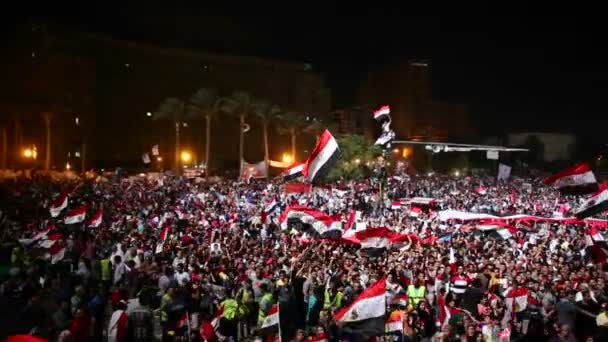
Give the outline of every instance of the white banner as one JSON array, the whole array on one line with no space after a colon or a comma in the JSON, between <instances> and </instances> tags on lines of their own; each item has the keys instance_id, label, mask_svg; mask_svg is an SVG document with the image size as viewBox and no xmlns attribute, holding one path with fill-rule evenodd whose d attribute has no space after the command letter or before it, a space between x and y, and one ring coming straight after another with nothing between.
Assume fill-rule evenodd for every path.
<instances>
[{"instance_id":1,"label":"white banner","mask_svg":"<svg viewBox=\"0 0 608 342\"><path fill-rule=\"evenodd\" d=\"M499 164L497 179L500 180L505 180L509 178L510 176L511 171L511 167L507 165L503 164Z\"/></svg>"},{"instance_id":2,"label":"white banner","mask_svg":"<svg viewBox=\"0 0 608 342\"><path fill-rule=\"evenodd\" d=\"M499 158L499 153L498 151L488 150L486 154L486 158L489 160L498 160Z\"/></svg>"}]
</instances>

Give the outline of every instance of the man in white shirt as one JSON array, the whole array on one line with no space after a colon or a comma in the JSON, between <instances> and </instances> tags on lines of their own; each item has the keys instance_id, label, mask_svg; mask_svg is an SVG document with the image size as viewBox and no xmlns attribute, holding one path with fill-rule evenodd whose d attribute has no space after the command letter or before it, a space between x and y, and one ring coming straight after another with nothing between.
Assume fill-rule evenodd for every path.
<instances>
[{"instance_id":1,"label":"man in white shirt","mask_svg":"<svg viewBox=\"0 0 608 342\"><path fill-rule=\"evenodd\" d=\"M182 251L180 249L177 253L177 255L173 261L172 265L174 269L177 269L179 264L183 264L182 265L186 263L186 259L183 255Z\"/></svg>"},{"instance_id":2,"label":"man in white shirt","mask_svg":"<svg viewBox=\"0 0 608 342\"><path fill-rule=\"evenodd\" d=\"M126 272L126 267L122 261L122 260L121 256L117 255L113 257L114 263L114 269L113 284L115 285L122 281Z\"/></svg>"},{"instance_id":3,"label":"man in white shirt","mask_svg":"<svg viewBox=\"0 0 608 342\"><path fill-rule=\"evenodd\" d=\"M177 271L175 275L175 279L179 286L185 286L190 281L190 277L188 273L184 271L184 266L182 263L178 264Z\"/></svg>"}]
</instances>

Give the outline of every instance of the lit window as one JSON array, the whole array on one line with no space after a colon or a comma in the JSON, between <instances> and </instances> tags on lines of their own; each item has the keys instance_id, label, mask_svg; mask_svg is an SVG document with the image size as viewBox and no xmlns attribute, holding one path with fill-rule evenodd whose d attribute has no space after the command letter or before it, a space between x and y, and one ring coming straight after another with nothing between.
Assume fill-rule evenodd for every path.
<instances>
[{"instance_id":1,"label":"lit window","mask_svg":"<svg viewBox=\"0 0 608 342\"><path fill-rule=\"evenodd\" d=\"M31 55L32 58L36 58L36 53L34 52L32 52Z\"/></svg>"},{"instance_id":2,"label":"lit window","mask_svg":"<svg viewBox=\"0 0 608 342\"><path fill-rule=\"evenodd\" d=\"M79 117L75 117L75 125L78 126L79 124Z\"/></svg>"},{"instance_id":3,"label":"lit window","mask_svg":"<svg viewBox=\"0 0 608 342\"><path fill-rule=\"evenodd\" d=\"M77 150L74 154L76 158L80 158L80 152L78 151Z\"/></svg>"},{"instance_id":4,"label":"lit window","mask_svg":"<svg viewBox=\"0 0 608 342\"><path fill-rule=\"evenodd\" d=\"M124 64L126 68L129 68L130 66L130 64L128 63L126 63Z\"/></svg>"},{"instance_id":5,"label":"lit window","mask_svg":"<svg viewBox=\"0 0 608 342\"><path fill-rule=\"evenodd\" d=\"M187 122L183 122L183 127L188 127L188 123Z\"/></svg>"},{"instance_id":6,"label":"lit window","mask_svg":"<svg viewBox=\"0 0 608 342\"><path fill-rule=\"evenodd\" d=\"M71 157L71 153L69 151L67 155L68 157L69 159Z\"/></svg>"}]
</instances>

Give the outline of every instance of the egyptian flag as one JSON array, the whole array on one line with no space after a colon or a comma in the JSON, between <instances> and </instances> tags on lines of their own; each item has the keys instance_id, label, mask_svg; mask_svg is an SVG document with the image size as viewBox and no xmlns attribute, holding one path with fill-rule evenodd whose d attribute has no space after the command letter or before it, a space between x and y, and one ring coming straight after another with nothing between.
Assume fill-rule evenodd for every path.
<instances>
[{"instance_id":1,"label":"egyptian flag","mask_svg":"<svg viewBox=\"0 0 608 342\"><path fill-rule=\"evenodd\" d=\"M336 321L342 326L344 332L368 337L384 335L385 331L386 303L386 279L382 278L370 287L363 291L351 304L337 312L335 316Z\"/></svg>"},{"instance_id":2,"label":"egyptian flag","mask_svg":"<svg viewBox=\"0 0 608 342\"><path fill-rule=\"evenodd\" d=\"M50 247L49 251L50 255L51 263L54 264L60 261L64 258L65 254L65 245L62 243L57 243Z\"/></svg>"},{"instance_id":3,"label":"egyptian flag","mask_svg":"<svg viewBox=\"0 0 608 342\"><path fill-rule=\"evenodd\" d=\"M169 225L164 225L163 229L162 229L159 237L159 241L156 247L155 253L157 254L162 252L163 251L164 243L166 240L168 236L169 230Z\"/></svg>"},{"instance_id":4,"label":"egyptian flag","mask_svg":"<svg viewBox=\"0 0 608 342\"><path fill-rule=\"evenodd\" d=\"M544 183L547 185L552 185L560 190L560 192L570 194L582 194L594 192L598 189L597 181L587 162L584 162L568 168L556 174L544 179Z\"/></svg>"},{"instance_id":5,"label":"egyptian flag","mask_svg":"<svg viewBox=\"0 0 608 342\"><path fill-rule=\"evenodd\" d=\"M399 235L384 227L378 227L364 230L355 234L355 237L360 241L361 249L363 249L369 254L373 255L377 255L381 253L390 247L392 243L392 239Z\"/></svg>"},{"instance_id":6,"label":"egyptian flag","mask_svg":"<svg viewBox=\"0 0 608 342\"><path fill-rule=\"evenodd\" d=\"M279 330L279 324L280 320L279 313L279 306L275 303L268 314L264 319L261 324L258 331L259 331L260 335L265 336L269 336L277 334Z\"/></svg>"},{"instance_id":7,"label":"egyptian flag","mask_svg":"<svg viewBox=\"0 0 608 342\"><path fill-rule=\"evenodd\" d=\"M55 233L47 236L45 240L40 243L40 247L45 248L50 248L57 242L62 240L63 239L63 235L60 233Z\"/></svg>"},{"instance_id":8,"label":"egyptian flag","mask_svg":"<svg viewBox=\"0 0 608 342\"><path fill-rule=\"evenodd\" d=\"M92 218L88 220L87 225L87 227L96 228L100 226L102 222L103 216L103 209L101 208L99 208L92 217Z\"/></svg>"},{"instance_id":9,"label":"egyptian flag","mask_svg":"<svg viewBox=\"0 0 608 342\"><path fill-rule=\"evenodd\" d=\"M342 235L342 239L358 244L361 242L355 237L356 233L367 229L367 224L364 222L359 222L361 218L361 212L355 210L350 213L346 223L346 227L344 228L344 232Z\"/></svg>"},{"instance_id":10,"label":"egyptian flag","mask_svg":"<svg viewBox=\"0 0 608 342\"><path fill-rule=\"evenodd\" d=\"M520 312L525 310L528 304L529 300L529 288L512 288L507 294L505 298L505 303L508 310L515 313Z\"/></svg>"},{"instance_id":11,"label":"egyptian flag","mask_svg":"<svg viewBox=\"0 0 608 342\"><path fill-rule=\"evenodd\" d=\"M298 163L287 168L283 173L283 179L286 181L293 180L298 178L302 176L305 165L305 163Z\"/></svg>"},{"instance_id":12,"label":"egyptian flag","mask_svg":"<svg viewBox=\"0 0 608 342\"><path fill-rule=\"evenodd\" d=\"M585 248L583 251L584 256L589 255L598 263L602 263L606 262L608 255L608 245L601 233L597 229L596 227L593 227L585 232Z\"/></svg>"},{"instance_id":13,"label":"egyptian flag","mask_svg":"<svg viewBox=\"0 0 608 342\"><path fill-rule=\"evenodd\" d=\"M582 219L602 212L608 209L608 183L604 183L599 187L598 191L591 195L576 212L575 215L578 219Z\"/></svg>"},{"instance_id":14,"label":"egyptian flag","mask_svg":"<svg viewBox=\"0 0 608 342\"><path fill-rule=\"evenodd\" d=\"M389 105L386 105L382 106L373 112L373 115L374 119L378 121L389 116L390 114L390 109Z\"/></svg>"},{"instance_id":15,"label":"egyptian flag","mask_svg":"<svg viewBox=\"0 0 608 342\"><path fill-rule=\"evenodd\" d=\"M72 210L67 213L64 221L66 225L67 224L72 224L79 223L84 221L86 216L86 212L88 208L88 204L85 204L80 207Z\"/></svg>"},{"instance_id":16,"label":"egyptian flag","mask_svg":"<svg viewBox=\"0 0 608 342\"><path fill-rule=\"evenodd\" d=\"M62 193L52 202L49 210L52 217L58 217L62 210L66 208L68 204L68 193L67 191Z\"/></svg>"},{"instance_id":17,"label":"egyptian flag","mask_svg":"<svg viewBox=\"0 0 608 342\"><path fill-rule=\"evenodd\" d=\"M511 238L516 234L518 230L517 228L498 220L492 220L481 225L477 225L476 228L479 231L486 232L488 237L499 238L503 238L501 239L507 240Z\"/></svg>"},{"instance_id":18,"label":"egyptian flag","mask_svg":"<svg viewBox=\"0 0 608 342\"><path fill-rule=\"evenodd\" d=\"M46 239L50 232L50 231L54 229L54 224L53 226L52 224L48 226L43 230L35 234L32 238L28 239L21 239L17 240L22 244L25 245L29 245L37 241L41 240Z\"/></svg>"},{"instance_id":19,"label":"egyptian flag","mask_svg":"<svg viewBox=\"0 0 608 342\"><path fill-rule=\"evenodd\" d=\"M309 337L307 341L310 342L327 342L329 341L325 332L321 332L316 335Z\"/></svg>"},{"instance_id":20,"label":"egyptian flag","mask_svg":"<svg viewBox=\"0 0 608 342\"><path fill-rule=\"evenodd\" d=\"M398 335L403 333L403 321L400 315L395 315L391 314L385 323L385 334L389 335L393 335L397 334Z\"/></svg>"},{"instance_id":21,"label":"egyptian flag","mask_svg":"<svg viewBox=\"0 0 608 342\"><path fill-rule=\"evenodd\" d=\"M340 151L337 141L335 139L328 130L325 130L318 139L315 147L308 158L303 169L303 176L310 182L315 183L329 172L339 157Z\"/></svg>"},{"instance_id":22,"label":"egyptian flag","mask_svg":"<svg viewBox=\"0 0 608 342\"><path fill-rule=\"evenodd\" d=\"M445 295L439 295L437 305L438 303L439 309L438 322L437 322L440 327L442 327L446 324L449 324L449 320L455 315L459 313L460 313L460 309L456 308L452 308L448 306L445 302Z\"/></svg>"},{"instance_id":23,"label":"egyptian flag","mask_svg":"<svg viewBox=\"0 0 608 342\"><path fill-rule=\"evenodd\" d=\"M409 215L410 217L414 217L418 218L422 211L420 208L416 207L411 207Z\"/></svg>"},{"instance_id":24,"label":"egyptian flag","mask_svg":"<svg viewBox=\"0 0 608 342\"><path fill-rule=\"evenodd\" d=\"M279 221L282 230L286 230L291 227L298 231L306 232L311 231L318 236L322 238L342 237L342 222L331 217L326 214L315 209L303 206L295 205L293 206L288 206L280 216Z\"/></svg>"}]
</instances>

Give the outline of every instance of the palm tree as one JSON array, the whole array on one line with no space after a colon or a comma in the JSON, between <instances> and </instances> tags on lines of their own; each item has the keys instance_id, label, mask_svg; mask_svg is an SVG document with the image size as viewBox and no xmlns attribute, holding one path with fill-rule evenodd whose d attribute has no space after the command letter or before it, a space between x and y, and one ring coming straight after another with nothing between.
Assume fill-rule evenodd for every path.
<instances>
[{"instance_id":1,"label":"palm tree","mask_svg":"<svg viewBox=\"0 0 608 342\"><path fill-rule=\"evenodd\" d=\"M291 155L294 161L298 160L297 159L296 152L296 138L299 133L308 126L308 123L303 116L296 112L287 112L280 115L279 118L279 129L280 133L285 134L290 134L291 138Z\"/></svg>"},{"instance_id":2,"label":"palm tree","mask_svg":"<svg viewBox=\"0 0 608 342\"><path fill-rule=\"evenodd\" d=\"M205 177L209 176L210 147L211 143L211 122L217 115L220 112L222 100L213 89L201 88L191 97L187 109L187 116L196 120L204 118L206 125L206 135L205 158Z\"/></svg>"},{"instance_id":3,"label":"palm tree","mask_svg":"<svg viewBox=\"0 0 608 342\"><path fill-rule=\"evenodd\" d=\"M169 120L173 123L175 131L175 148L174 163L173 167L175 172L179 173L180 149L180 127L185 115L185 101L175 97L171 97L164 100L159 106L153 117L153 120Z\"/></svg>"},{"instance_id":4,"label":"palm tree","mask_svg":"<svg viewBox=\"0 0 608 342\"><path fill-rule=\"evenodd\" d=\"M263 130L264 150L264 158L266 166L268 169L269 159L269 154L268 131L268 127L271 122L276 119L281 115L281 111L280 107L276 105L272 105L266 101L257 101L254 105L254 114L260 118L262 125Z\"/></svg>"},{"instance_id":5,"label":"palm tree","mask_svg":"<svg viewBox=\"0 0 608 342\"><path fill-rule=\"evenodd\" d=\"M247 125L245 121L248 116L253 112L254 108L253 106L254 102L252 96L246 92L239 91L232 94L230 97L223 99L221 107L223 111L235 116L239 118L239 159L239 173L241 172L244 153L244 138L245 128Z\"/></svg>"},{"instance_id":6,"label":"palm tree","mask_svg":"<svg viewBox=\"0 0 608 342\"><path fill-rule=\"evenodd\" d=\"M45 154L45 170L50 170L51 158L51 154L52 132L52 120L54 116L52 111L45 111L41 114L45 124L46 137Z\"/></svg>"}]
</instances>

